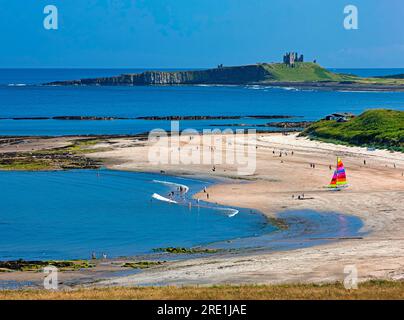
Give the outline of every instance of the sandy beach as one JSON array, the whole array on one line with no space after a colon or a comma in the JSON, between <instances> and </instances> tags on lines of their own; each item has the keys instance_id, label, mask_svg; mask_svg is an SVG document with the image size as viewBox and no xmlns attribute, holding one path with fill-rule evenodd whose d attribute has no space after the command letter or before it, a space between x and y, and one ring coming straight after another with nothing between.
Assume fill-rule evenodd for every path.
<instances>
[{"instance_id":1,"label":"sandy beach","mask_svg":"<svg viewBox=\"0 0 404 320\"><path fill-rule=\"evenodd\" d=\"M101 285L113 285L204 284L227 283L235 284L252 283L325 282L340 281L344 279L344 266L356 265L360 282L369 279L404 279L404 237L402 232L404 225L404 176L404 157L401 153L330 144L309 140L294 134L286 135L270 133L257 135L257 160L255 173L248 176L237 176L236 166L224 164L215 165L214 172L211 164L175 165L168 164L152 166L148 160L149 145L143 140L127 138L109 140L107 144L112 150L88 155L97 158L102 158L109 169L160 172L175 175L193 175L226 180L207 189L209 200L203 191L195 196L200 199L225 205L256 209L273 218L277 213L288 210L312 209L325 212L338 212L359 217L365 223L362 231L367 232L363 239L339 240L329 244L290 251L229 257L214 256L186 261L177 262L132 276L120 277L98 283ZM347 171L349 189L334 193L324 188L330 181L337 156L342 157ZM237 148L242 148L245 141L236 141ZM219 149L224 153L226 149L226 142ZM297 200L298 195L304 195L305 200ZM102 143L94 147L106 147ZM315 163L315 168L311 168L310 163Z\"/></svg>"},{"instance_id":2,"label":"sandy beach","mask_svg":"<svg viewBox=\"0 0 404 320\"><path fill-rule=\"evenodd\" d=\"M247 143L255 142L256 170L248 175L238 175L236 164L151 164L149 160L150 144L144 137L110 137L97 139L97 143L85 146L92 151L84 156L101 160L108 169L159 173L212 179L218 182L193 197L223 205L253 209L271 218L284 211L309 209L321 212L336 212L356 216L362 220L364 236L356 239L336 239L330 243L285 251L241 252L233 254L216 254L194 259L169 262L132 275L120 267L125 261L112 260L94 261L96 267L88 270L61 272L60 278L66 288L81 286L193 285L232 284L324 283L344 280L344 268L349 265L356 265L359 281L374 279L404 280L404 237L402 231L404 227L404 157L402 153L330 144L309 140L294 134L266 133L251 137L254 141L236 138L228 141L225 135L222 143L213 145L214 138L204 142L208 150L212 147L224 157L230 147L241 153ZM32 138L23 139L23 143L3 142L1 152L27 152L66 146L83 137L60 137L49 139ZM346 168L349 187L341 192L330 191L325 187L330 181L336 162L336 156L341 157ZM0 273L0 280L40 283L43 275L36 272ZM186 136L180 144L180 149L192 145L192 150L202 148L201 136L197 135L190 139Z\"/></svg>"}]
</instances>

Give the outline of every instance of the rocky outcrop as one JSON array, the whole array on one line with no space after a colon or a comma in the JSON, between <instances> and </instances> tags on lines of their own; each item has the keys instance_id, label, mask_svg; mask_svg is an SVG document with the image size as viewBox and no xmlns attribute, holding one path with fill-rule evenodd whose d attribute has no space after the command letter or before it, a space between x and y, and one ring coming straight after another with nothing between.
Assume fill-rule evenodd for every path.
<instances>
[{"instance_id":1,"label":"rocky outcrop","mask_svg":"<svg viewBox=\"0 0 404 320\"><path fill-rule=\"evenodd\" d=\"M346 79L342 76L331 72L315 64L300 62L301 68L294 67L291 75L291 71L285 72L282 64L259 64L242 66L226 67L220 66L214 69L186 71L148 71L136 74L123 74L116 76L63 81L54 81L43 85L78 85L123 86L172 85L263 85L275 87L283 87L307 90L344 91L404 91L404 83L399 81L403 75L389 76L397 80L395 82L387 81L392 79L386 79L373 82L365 78L353 77Z\"/></svg>"},{"instance_id":2,"label":"rocky outcrop","mask_svg":"<svg viewBox=\"0 0 404 320\"><path fill-rule=\"evenodd\" d=\"M172 115L170 116L146 116L138 117L135 119L148 120L167 120L171 121L184 120L214 120L237 119L248 118L257 119L282 119L293 118L297 116L283 115L258 115L236 116L212 116L206 115L200 116L196 115L188 116Z\"/></svg>"},{"instance_id":3,"label":"rocky outcrop","mask_svg":"<svg viewBox=\"0 0 404 320\"><path fill-rule=\"evenodd\" d=\"M246 65L248 66L226 67L204 70L167 72L165 71L148 71L138 74L123 74L118 76L87 79L64 81L57 81L45 84L48 85L169 85L192 84L245 84L263 81L267 75L267 71L260 65Z\"/></svg>"}]
</instances>

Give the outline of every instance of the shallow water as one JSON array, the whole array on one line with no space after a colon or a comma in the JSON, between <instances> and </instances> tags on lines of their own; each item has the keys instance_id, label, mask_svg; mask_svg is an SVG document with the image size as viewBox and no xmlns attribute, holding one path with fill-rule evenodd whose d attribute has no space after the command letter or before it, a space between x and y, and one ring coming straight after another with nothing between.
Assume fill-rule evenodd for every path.
<instances>
[{"instance_id":1,"label":"shallow water","mask_svg":"<svg viewBox=\"0 0 404 320\"><path fill-rule=\"evenodd\" d=\"M290 225L288 230L282 231L267 222L264 216L251 210L217 206L201 201L198 207L196 201L190 200L191 194L210 184L206 181L151 174L113 171L109 170L76 170L60 172L0 172L1 197L2 207L0 211L0 260L10 260L21 259L32 260L89 258L93 251L100 257L103 252L112 257L151 254L154 248L173 246L189 247L201 245L217 248L233 249L244 248L265 248L271 250L284 250L318 244L336 237L354 237L360 235L361 222L359 218L336 213L320 213L312 211L286 212L278 215ZM190 187L189 194L182 195L177 194L173 199L179 204L172 204L150 198L155 193L168 198L169 191L175 191L180 184ZM193 202L190 209L188 205L189 201Z\"/></svg>"},{"instance_id":2,"label":"shallow water","mask_svg":"<svg viewBox=\"0 0 404 320\"><path fill-rule=\"evenodd\" d=\"M274 232L262 234L255 237L249 237L234 239L230 241L216 243L210 246L216 248L239 249L241 248L254 250L261 249L272 251L287 250L308 247L348 238L356 238L364 236L365 232L362 231L363 223L360 218L353 216L335 212L319 212L312 210L288 210L280 213L276 216L287 224L288 228L285 230L278 230Z\"/></svg>"},{"instance_id":3,"label":"shallow water","mask_svg":"<svg viewBox=\"0 0 404 320\"><path fill-rule=\"evenodd\" d=\"M190 247L228 239L251 236L274 231L274 227L266 223L264 217L258 214L251 215L248 210L241 210L237 215L230 217L231 211L217 209L203 204L198 208L195 203L190 209L187 204L183 204L180 196L175 199L179 204L171 204L151 199L152 194L157 193L166 197L168 193L177 187L156 182L153 180L162 180L187 185L192 192L198 191L210 183L204 181L141 173L121 172L106 170L93 171L89 170L78 170L59 172L0 172L1 199L0 220L0 260L27 259L64 259L89 258L93 250L99 257L103 252L112 257L151 253L153 248L172 246Z\"/></svg>"}]
</instances>

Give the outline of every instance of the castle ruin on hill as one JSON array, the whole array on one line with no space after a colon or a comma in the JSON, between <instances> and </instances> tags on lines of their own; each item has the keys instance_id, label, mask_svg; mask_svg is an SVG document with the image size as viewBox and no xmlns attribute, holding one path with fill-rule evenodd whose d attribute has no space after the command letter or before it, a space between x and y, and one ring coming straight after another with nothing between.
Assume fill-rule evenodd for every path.
<instances>
[{"instance_id":1,"label":"castle ruin on hill","mask_svg":"<svg viewBox=\"0 0 404 320\"><path fill-rule=\"evenodd\" d=\"M297 52L288 52L290 53L286 53L283 57L283 62L287 65L293 67L296 61L297 62L304 62L304 57L302 53L300 56L299 56Z\"/></svg>"}]
</instances>

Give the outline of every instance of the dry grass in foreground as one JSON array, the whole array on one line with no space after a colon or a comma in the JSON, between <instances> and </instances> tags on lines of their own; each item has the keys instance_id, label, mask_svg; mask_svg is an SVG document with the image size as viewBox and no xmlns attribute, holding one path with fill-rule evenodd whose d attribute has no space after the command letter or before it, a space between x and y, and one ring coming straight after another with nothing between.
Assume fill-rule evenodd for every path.
<instances>
[{"instance_id":1,"label":"dry grass in foreground","mask_svg":"<svg viewBox=\"0 0 404 320\"><path fill-rule=\"evenodd\" d=\"M238 300L249 299L254 300L291 299L309 299L313 300L324 299L404 299L404 282L380 281L369 281L359 285L358 290L346 290L341 283L319 285L311 284L281 285L256 285L234 286L229 285L206 287L129 287L93 288L51 292L43 290L26 290L0 291L0 299L40 299L71 300L82 299L86 300L103 299L111 300L120 299L155 299L160 300L169 299L178 300L176 299L190 300L194 299L213 300Z\"/></svg>"}]
</instances>

